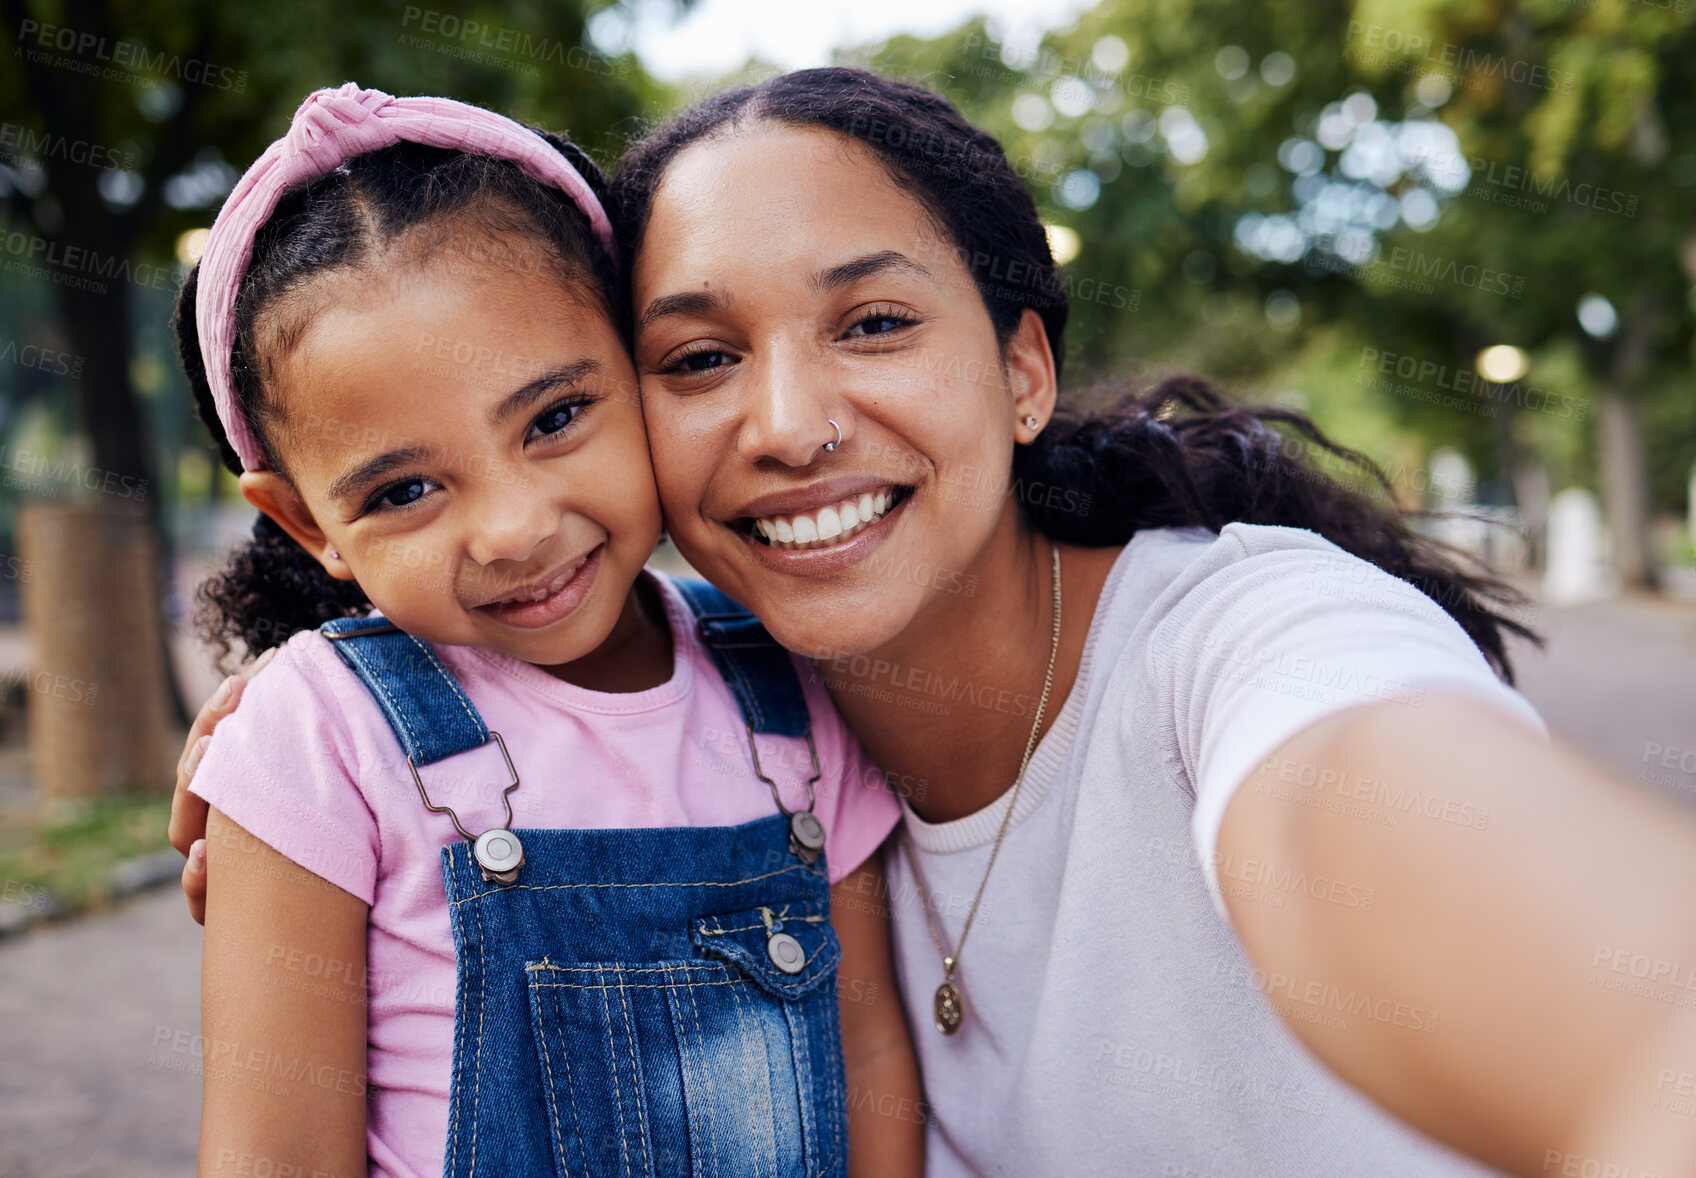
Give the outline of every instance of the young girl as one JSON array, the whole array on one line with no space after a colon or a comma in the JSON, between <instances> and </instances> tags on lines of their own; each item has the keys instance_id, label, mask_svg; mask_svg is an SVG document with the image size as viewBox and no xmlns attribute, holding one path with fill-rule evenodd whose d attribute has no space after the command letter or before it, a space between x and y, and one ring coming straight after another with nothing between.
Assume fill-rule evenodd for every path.
<instances>
[{"instance_id":1,"label":"young girl","mask_svg":"<svg viewBox=\"0 0 1696 1178\"><path fill-rule=\"evenodd\" d=\"M644 571L661 523L633 375L611 312L619 297L597 173L582 152L485 111L442 99L397 99L350 85L313 94L228 199L178 307L179 348L202 409L260 518L255 539L207 592L221 636L257 649L294 634L204 752L193 789L211 804L203 984L205 1064L201 1173L438 1174L845 1174L884 1174L918 1172L922 1144L917 1072L893 977L885 914L864 902L830 905L830 886L878 894L876 851L899 812L824 699L753 620L712 588Z\"/></svg>"}]
</instances>

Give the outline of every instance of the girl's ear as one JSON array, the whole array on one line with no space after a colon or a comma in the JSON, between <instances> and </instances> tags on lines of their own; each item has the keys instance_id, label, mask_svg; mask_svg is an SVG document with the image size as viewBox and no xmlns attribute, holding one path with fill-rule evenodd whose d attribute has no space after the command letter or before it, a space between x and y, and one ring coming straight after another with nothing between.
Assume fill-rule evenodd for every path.
<instances>
[{"instance_id":1,"label":"girl's ear","mask_svg":"<svg viewBox=\"0 0 1696 1178\"><path fill-rule=\"evenodd\" d=\"M1015 416L1015 441L1024 445L1034 441L1053 414L1058 394L1057 378L1054 359L1041 317L1033 310L1027 309L1007 345L1005 366L1013 396L1012 410Z\"/></svg>"},{"instance_id":2,"label":"girl's ear","mask_svg":"<svg viewBox=\"0 0 1696 1178\"><path fill-rule=\"evenodd\" d=\"M270 518L299 545L319 561L329 575L340 580L353 580L353 571L335 550L309 508L286 478L274 471L245 471L239 477L240 490L246 500Z\"/></svg>"}]
</instances>

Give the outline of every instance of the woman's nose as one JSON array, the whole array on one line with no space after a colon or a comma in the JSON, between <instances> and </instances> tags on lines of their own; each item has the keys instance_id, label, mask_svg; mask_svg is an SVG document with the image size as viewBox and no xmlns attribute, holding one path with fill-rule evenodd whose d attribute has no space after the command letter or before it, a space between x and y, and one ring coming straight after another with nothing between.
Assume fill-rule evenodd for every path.
<instances>
[{"instance_id":1,"label":"woman's nose","mask_svg":"<svg viewBox=\"0 0 1696 1178\"><path fill-rule=\"evenodd\" d=\"M759 363L744 382L744 415L737 438L739 456L751 465L769 459L790 467L804 467L814 462L828 444L833 449L851 432L852 423L827 366L796 357L773 357Z\"/></svg>"}]
</instances>

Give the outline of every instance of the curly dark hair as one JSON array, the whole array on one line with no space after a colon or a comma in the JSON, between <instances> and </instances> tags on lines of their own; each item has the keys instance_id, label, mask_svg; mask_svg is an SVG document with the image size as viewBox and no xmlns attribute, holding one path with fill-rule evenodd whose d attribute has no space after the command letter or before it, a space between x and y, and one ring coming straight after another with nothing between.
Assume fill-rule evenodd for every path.
<instances>
[{"instance_id":1,"label":"curly dark hair","mask_svg":"<svg viewBox=\"0 0 1696 1178\"><path fill-rule=\"evenodd\" d=\"M258 234L236 301L236 342L231 368L239 406L272 469L288 477L272 433L281 416L270 376L275 355L302 330L313 307L306 294L314 279L330 272L361 265L398 236L417 227L465 226L505 251L510 242L530 241L561 281L583 289L612 315L624 302L615 261L599 243L582 211L561 191L533 178L511 161L452 150L404 143L352 157L334 171L287 192ZM367 611L371 603L356 582L335 579L275 523L261 513L251 539L233 553L225 569L198 587L197 627L224 664L238 641L250 656L334 618ZM189 273L179 293L173 319L180 361L203 419L228 469L239 474L242 466L218 420L201 355L195 312L198 266ZM538 131L604 198L608 185L599 168L580 148L556 136ZM505 252L496 263L523 264L515 253Z\"/></svg>"},{"instance_id":2,"label":"curly dark hair","mask_svg":"<svg viewBox=\"0 0 1696 1178\"><path fill-rule=\"evenodd\" d=\"M1451 615L1505 680L1513 682L1506 644L1509 633L1537 641L1531 630L1505 613L1522 595L1412 526L1416 513L1399 511L1384 472L1364 456L1329 440L1306 415L1273 407L1239 405L1198 377L1175 375L1111 400L1106 408L1087 413L1063 408L1033 444L1015 446L1012 475L1021 510L1033 528L1060 541L1092 546L1122 545L1142 529L1197 526L1216 531L1232 521L1308 529L1417 588ZM674 158L691 144L758 119L835 132L869 148L896 183L922 205L973 276L997 336L1005 347L1028 308L1039 314L1059 369L1067 314L1067 296L1034 201L993 137L969 123L948 100L920 86L851 67L803 70L713 95L631 146L616 169L613 182L614 223L627 269L642 244L654 196ZM1335 480L1304 459L1304 450L1384 493L1381 498Z\"/></svg>"}]
</instances>

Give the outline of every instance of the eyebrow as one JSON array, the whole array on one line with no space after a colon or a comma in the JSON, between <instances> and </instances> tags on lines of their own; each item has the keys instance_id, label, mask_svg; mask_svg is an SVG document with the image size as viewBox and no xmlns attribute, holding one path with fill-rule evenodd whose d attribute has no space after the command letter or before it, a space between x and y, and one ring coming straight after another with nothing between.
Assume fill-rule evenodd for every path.
<instances>
[{"instance_id":1,"label":"eyebrow","mask_svg":"<svg viewBox=\"0 0 1696 1178\"><path fill-rule=\"evenodd\" d=\"M934 282L934 277L928 269L913 259L897 251L885 250L855 258L815 274L811 282L816 291L827 292L888 271L897 271L915 275Z\"/></svg>"},{"instance_id":2,"label":"eyebrow","mask_svg":"<svg viewBox=\"0 0 1696 1178\"><path fill-rule=\"evenodd\" d=\"M822 293L837 289L887 271L906 272L934 282L935 276L917 261L897 251L885 250L858 257L816 273L810 282L813 288ZM703 316L722 310L729 302L723 295L707 291L698 291L665 295L652 300L643 311L637 323L638 331L648 328L659 319L671 316Z\"/></svg>"},{"instance_id":3,"label":"eyebrow","mask_svg":"<svg viewBox=\"0 0 1696 1178\"><path fill-rule=\"evenodd\" d=\"M560 366L541 374L506 396L490 412L488 419L491 425L499 425L517 413L561 387L579 384L599 369L599 361L585 359L573 363Z\"/></svg>"},{"instance_id":4,"label":"eyebrow","mask_svg":"<svg viewBox=\"0 0 1696 1178\"><path fill-rule=\"evenodd\" d=\"M336 479L329 488L328 495L333 501L345 501L357 499L366 486L397 470L426 460L433 454L427 447L413 446L389 451L359 464Z\"/></svg>"},{"instance_id":5,"label":"eyebrow","mask_svg":"<svg viewBox=\"0 0 1696 1178\"><path fill-rule=\"evenodd\" d=\"M701 291L665 295L652 300L644 310L637 325L638 330L646 329L659 319L670 316L703 316L722 309L728 301L722 296L711 292Z\"/></svg>"}]
</instances>

